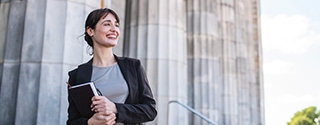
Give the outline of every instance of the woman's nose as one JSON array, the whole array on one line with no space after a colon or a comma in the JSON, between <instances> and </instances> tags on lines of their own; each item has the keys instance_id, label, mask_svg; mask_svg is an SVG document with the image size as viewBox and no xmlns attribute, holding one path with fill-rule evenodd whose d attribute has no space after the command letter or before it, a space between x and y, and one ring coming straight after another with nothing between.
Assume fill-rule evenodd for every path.
<instances>
[{"instance_id":1,"label":"woman's nose","mask_svg":"<svg viewBox=\"0 0 320 125\"><path fill-rule=\"evenodd\" d=\"M115 31L116 27L115 25L111 25L111 29L109 30L114 31Z\"/></svg>"}]
</instances>

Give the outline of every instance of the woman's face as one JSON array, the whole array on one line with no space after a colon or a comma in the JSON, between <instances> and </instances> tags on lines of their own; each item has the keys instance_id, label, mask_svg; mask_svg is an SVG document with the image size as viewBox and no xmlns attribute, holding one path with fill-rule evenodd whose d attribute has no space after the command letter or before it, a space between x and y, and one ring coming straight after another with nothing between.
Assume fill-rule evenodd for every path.
<instances>
[{"instance_id":1,"label":"woman's face","mask_svg":"<svg viewBox=\"0 0 320 125\"><path fill-rule=\"evenodd\" d=\"M116 19L113 14L109 13L105 18L101 18L96 25L95 29L93 31L92 37L94 45L94 48L99 47L112 47L116 46L120 35L119 24L119 23Z\"/></svg>"}]
</instances>

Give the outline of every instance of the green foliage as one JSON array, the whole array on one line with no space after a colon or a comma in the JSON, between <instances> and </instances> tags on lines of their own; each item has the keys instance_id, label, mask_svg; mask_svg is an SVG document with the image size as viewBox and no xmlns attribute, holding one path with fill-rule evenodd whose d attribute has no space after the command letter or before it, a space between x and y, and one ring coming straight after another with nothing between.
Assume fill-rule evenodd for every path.
<instances>
[{"instance_id":1,"label":"green foliage","mask_svg":"<svg viewBox=\"0 0 320 125\"><path fill-rule=\"evenodd\" d=\"M316 114L316 107L314 106L312 106L297 112L295 114L291 120L288 124L289 125L316 125L315 119L319 117L320 116L320 112L319 110Z\"/></svg>"}]
</instances>

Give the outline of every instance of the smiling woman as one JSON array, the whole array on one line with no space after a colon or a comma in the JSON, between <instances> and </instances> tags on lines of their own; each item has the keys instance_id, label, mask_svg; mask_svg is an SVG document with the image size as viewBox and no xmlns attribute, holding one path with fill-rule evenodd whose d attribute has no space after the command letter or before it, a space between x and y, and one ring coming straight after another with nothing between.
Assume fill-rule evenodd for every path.
<instances>
[{"instance_id":1,"label":"smiling woman","mask_svg":"<svg viewBox=\"0 0 320 125\"><path fill-rule=\"evenodd\" d=\"M105 38L106 37L102 36L104 32L107 33L112 34L115 39L114 41L118 41L118 37L120 34L119 25L120 27L120 20L118 16L114 11L109 9L108 12L107 12L96 10L89 14L86 21L85 26L86 29L85 34L85 39L87 42L89 46L94 47L93 44L94 44L93 40L97 41L96 38L99 41ZM95 34L97 35L99 36L95 36ZM114 47L116 44L116 42L115 43Z\"/></svg>"},{"instance_id":2,"label":"smiling woman","mask_svg":"<svg viewBox=\"0 0 320 125\"><path fill-rule=\"evenodd\" d=\"M93 58L88 62L78 66L78 68L69 72L69 79L68 83L72 86L89 82L93 82L98 90L100 90L103 96L95 96L91 98L92 103L90 109L95 112L93 116L87 117L82 115L78 112L83 109L77 108L73 100L69 95L68 99L69 103L67 124L73 125L77 125L81 124L86 125L94 125L101 124L112 125L116 123L119 125L141 124L143 122L151 121L156 117L157 113L155 106L156 103L154 99L144 70L140 62L140 60L126 57L119 57L113 54L112 47L116 46L120 35L120 29L119 31L120 21L118 15L111 9L106 8L104 9L98 9L91 12L88 16L85 25L85 39L89 46L93 48Z\"/></svg>"}]
</instances>

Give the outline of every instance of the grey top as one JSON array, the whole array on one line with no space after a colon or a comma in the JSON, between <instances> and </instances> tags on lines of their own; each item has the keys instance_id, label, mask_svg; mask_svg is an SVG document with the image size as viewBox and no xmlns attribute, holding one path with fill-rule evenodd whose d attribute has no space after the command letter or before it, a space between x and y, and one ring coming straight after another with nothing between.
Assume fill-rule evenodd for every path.
<instances>
[{"instance_id":1,"label":"grey top","mask_svg":"<svg viewBox=\"0 0 320 125\"><path fill-rule=\"evenodd\" d=\"M125 102L127 97L128 97L129 92L127 84L122 74L118 64L116 63L115 65L104 67L93 66L92 73L91 81L93 81L94 82L96 87L102 94L104 96L111 101L117 103L123 103Z\"/></svg>"}]
</instances>

